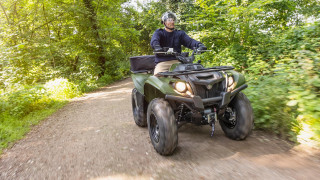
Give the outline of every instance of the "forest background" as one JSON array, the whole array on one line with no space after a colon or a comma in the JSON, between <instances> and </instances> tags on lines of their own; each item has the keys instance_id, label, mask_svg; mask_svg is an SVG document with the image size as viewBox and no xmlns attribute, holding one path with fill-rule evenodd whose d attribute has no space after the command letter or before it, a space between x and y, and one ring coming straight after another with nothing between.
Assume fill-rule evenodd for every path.
<instances>
[{"instance_id":1,"label":"forest background","mask_svg":"<svg viewBox=\"0 0 320 180\"><path fill-rule=\"evenodd\" d=\"M177 28L185 31L193 38L200 41L213 51L205 53L198 57L206 66L231 65L246 76L249 86L245 91L253 106L255 118L255 128L271 132L291 141L320 147L320 106L319 98L320 80L319 76L320 58L320 0L169 0L147 1L132 7L127 0L0 0L0 151L16 140L22 138L29 128L61 107L72 98L130 75L129 56L153 54L149 43L153 32L158 28L163 28L160 22L162 13L169 10L175 12L179 20L176 24Z\"/></svg>"}]
</instances>

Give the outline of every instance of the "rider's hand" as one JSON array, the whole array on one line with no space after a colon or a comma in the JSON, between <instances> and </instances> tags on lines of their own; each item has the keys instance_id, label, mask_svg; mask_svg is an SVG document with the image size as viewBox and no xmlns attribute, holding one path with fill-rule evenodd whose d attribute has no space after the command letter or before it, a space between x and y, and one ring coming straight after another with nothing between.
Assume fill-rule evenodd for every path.
<instances>
[{"instance_id":1,"label":"rider's hand","mask_svg":"<svg viewBox=\"0 0 320 180\"><path fill-rule=\"evenodd\" d=\"M154 52L164 52L163 48L159 45L155 45L154 48Z\"/></svg>"},{"instance_id":2,"label":"rider's hand","mask_svg":"<svg viewBox=\"0 0 320 180\"><path fill-rule=\"evenodd\" d=\"M201 43L198 45L197 51L201 51L200 52L203 50L207 50L207 47Z\"/></svg>"}]
</instances>

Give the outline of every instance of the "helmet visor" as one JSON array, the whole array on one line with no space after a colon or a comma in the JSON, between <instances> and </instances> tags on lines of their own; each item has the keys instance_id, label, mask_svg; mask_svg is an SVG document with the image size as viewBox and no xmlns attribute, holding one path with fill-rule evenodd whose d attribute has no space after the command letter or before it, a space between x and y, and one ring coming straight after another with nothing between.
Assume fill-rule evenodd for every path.
<instances>
[{"instance_id":1,"label":"helmet visor","mask_svg":"<svg viewBox=\"0 0 320 180\"><path fill-rule=\"evenodd\" d=\"M165 21L170 22L175 22L175 19L173 18L169 18Z\"/></svg>"},{"instance_id":2,"label":"helmet visor","mask_svg":"<svg viewBox=\"0 0 320 180\"><path fill-rule=\"evenodd\" d=\"M176 15L175 14L170 12L166 12L166 14L165 12L162 18L163 23L164 22L168 21L173 22L171 21L175 22L176 20Z\"/></svg>"}]
</instances>

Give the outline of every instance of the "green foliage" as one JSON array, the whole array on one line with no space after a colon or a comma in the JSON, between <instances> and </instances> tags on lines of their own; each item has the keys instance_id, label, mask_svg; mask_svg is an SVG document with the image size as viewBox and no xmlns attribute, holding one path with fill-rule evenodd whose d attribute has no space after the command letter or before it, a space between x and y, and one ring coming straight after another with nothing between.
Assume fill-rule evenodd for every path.
<instances>
[{"instance_id":1,"label":"green foliage","mask_svg":"<svg viewBox=\"0 0 320 180\"><path fill-rule=\"evenodd\" d=\"M53 112L63 105L67 101L63 101L59 99L51 98L49 94L46 89L42 86L27 86L20 89L10 92L5 92L0 95L0 102L1 107L0 112L0 150L6 147L9 143L18 139L22 138L24 134L28 131L29 127L36 124L37 122ZM53 87L50 89L54 91ZM58 88L56 91L60 91Z\"/></svg>"},{"instance_id":2,"label":"green foliage","mask_svg":"<svg viewBox=\"0 0 320 180\"><path fill-rule=\"evenodd\" d=\"M256 123L256 127L259 128L272 130L282 135L288 134L298 136L298 142L307 142L314 145L320 145L319 127L320 119L320 109L319 102L320 96L319 91L320 83L320 78L319 74L320 70L320 38L319 24L315 23L314 25L297 28L279 34L270 40L274 45L264 49L263 53L257 50L250 56L254 57L250 63L248 70L252 77L250 80L250 86L248 93L252 102L255 111Z\"/></svg>"},{"instance_id":3,"label":"green foliage","mask_svg":"<svg viewBox=\"0 0 320 180\"><path fill-rule=\"evenodd\" d=\"M22 117L33 111L37 110L42 109L44 104L50 104L50 101L46 96L44 88L39 86L35 86L37 87L27 87L13 92L7 93L2 94L0 97L2 103L1 114L5 114L10 115L17 117Z\"/></svg>"},{"instance_id":4,"label":"green foliage","mask_svg":"<svg viewBox=\"0 0 320 180\"><path fill-rule=\"evenodd\" d=\"M50 97L53 99L61 100L70 99L79 95L80 93L77 88L77 86L73 83L69 82L67 79L59 78L60 79L51 80L44 85L45 88Z\"/></svg>"},{"instance_id":5,"label":"green foliage","mask_svg":"<svg viewBox=\"0 0 320 180\"><path fill-rule=\"evenodd\" d=\"M100 1L92 0L74 1L66 0L32 1L19 0L11 1L1 2L0 27L0 43L1 47L0 60L0 88L11 88L12 86L29 85L36 83L44 83L52 79L63 77L74 82L88 81L93 82L105 74L115 78L118 72L115 65L121 61L126 61L129 55L139 51L139 46L137 46L139 38L139 32L135 29L136 23L133 23L131 15L136 13L131 7L124 8L120 5L126 1Z\"/></svg>"},{"instance_id":6,"label":"green foliage","mask_svg":"<svg viewBox=\"0 0 320 180\"><path fill-rule=\"evenodd\" d=\"M292 128L295 127L295 109L291 108L286 105L289 100L288 95L288 84L282 77L276 76L272 77L270 76L258 77L253 76L249 84L249 88L245 92L250 100L254 110L255 122L255 128L260 129L264 129L277 134L281 135L282 137L294 139L295 138L293 133L290 133Z\"/></svg>"},{"instance_id":7,"label":"green foliage","mask_svg":"<svg viewBox=\"0 0 320 180\"><path fill-rule=\"evenodd\" d=\"M132 21L132 16L138 12L129 7L123 7L124 0L118 1L112 0L108 1L86 0L80 1L60 0L36 1L17 0L0 2L0 106L0 118L1 126L0 131L1 149L14 139L19 139L30 125L34 124L32 118L26 118L33 114L40 118L41 114L53 109L58 104L83 93L127 76L129 72L128 57L138 52L139 31L134 28L137 24Z\"/></svg>"},{"instance_id":8,"label":"green foliage","mask_svg":"<svg viewBox=\"0 0 320 180\"><path fill-rule=\"evenodd\" d=\"M55 103L51 103L50 108L49 107L34 111L25 116L21 117L17 117L11 116L7 114L1 114L0 133L0 155L4 148L11 145L11 143L22 138L29 130L30 126L36 125L40 121L47 117L63 106L67 102L53 102Z\"/></svg>"}]
</instances>

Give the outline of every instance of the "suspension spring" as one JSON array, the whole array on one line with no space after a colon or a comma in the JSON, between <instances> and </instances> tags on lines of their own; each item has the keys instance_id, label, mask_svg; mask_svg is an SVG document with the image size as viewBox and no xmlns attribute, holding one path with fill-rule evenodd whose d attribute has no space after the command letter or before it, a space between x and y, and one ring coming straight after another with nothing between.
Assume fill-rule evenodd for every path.
<instances>
[{"instance_id":1,"label":"suspension spring","mask_svg":"<svg viewBox=\"0 0 320 180\"><path fill-rule=\"evenodd\" d=\"M182 104L179 106L180 110L178 117L178 122L180 122L182 117L182 115L184 108L184 104Z\"/></svg>"}]
</instances>

